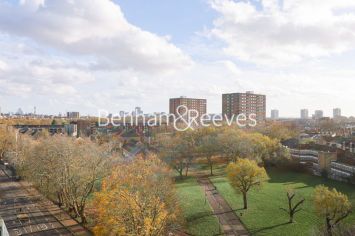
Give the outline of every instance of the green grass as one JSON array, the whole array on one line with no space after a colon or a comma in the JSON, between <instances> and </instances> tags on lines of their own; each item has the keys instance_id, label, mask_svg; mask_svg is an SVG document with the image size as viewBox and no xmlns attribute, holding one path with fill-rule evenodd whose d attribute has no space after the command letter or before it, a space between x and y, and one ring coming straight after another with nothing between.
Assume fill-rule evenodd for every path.
<instances>
[{"instance_id":1,"label":"green grass","mask_svg":"<svg viewBox=\"0 0 355 236\"><path fill-rule=\"evenodd\" d=\"M324 220L319 218L315 213L312 200L312 196L315 186L322 184L332 187L346 194L355 206L355 187L344 183L324 179L320 177L311 176L306 174L278 171L274 170L268 171L270 179L260 190L251 190L248 195L249 210L241 210L242 206L242 196L235 191L230 185L225 177L216 177L212 179L218 190L236 211L239 216L242 213L241 219L252 235L285 235L290 236L309 235L320 226L323 224ZM278 208L283 207L287 207L287 200L285 190L290 187L294 188L298 199L303 196L306 200L303 206L303 210L298 213L295 217L296 223L288 224L288 217L286 213ZM354 225L355 223L355 212L344 221Z\"/></svg>"},{"instance_id":2,"label":"green grass","mask_svg":"<svg viewBox=\"0 0 355 236\"><path fill-rule=\"evenodd\" d=\"M210 236L218 234L219 226L218 221L216 217L212 214L212 210L207 202L206 204L203 190L197 182L195 178L187 178L181 181L177 181L176 185L181 207L183 211L187 223L186 227L189 233L193 235L200 236Z\"/></svg>"}]
</instances>

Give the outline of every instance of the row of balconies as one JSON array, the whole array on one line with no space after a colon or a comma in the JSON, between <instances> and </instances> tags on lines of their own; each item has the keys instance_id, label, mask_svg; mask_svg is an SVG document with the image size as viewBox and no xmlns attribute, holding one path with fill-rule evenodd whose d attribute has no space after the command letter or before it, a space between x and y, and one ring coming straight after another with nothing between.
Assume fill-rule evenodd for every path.
<instances>
[{"instance_id":1,"label":"row of balconies","mask_svg":"<svg viewBox=\"0 0 355 236\"><path fill-rule=\"evenodd\" d=\"M332 177L332 175L344 178L348 178L352 176L354 174L352 174L348 172L342 171L337 169L331 168L330 174Z\"/></svg>"},{"instance_id":2,"label":"row of balconies","mask_svg":"<svg viewBox=\"0 0 355 236\"><path fill-rule=\"evenodd\" d=\"M310 155L318 157L319 152L318 151L310 150L304 150L294 149L290 149L290 153L292 154L301 155Z\"/></svg>"},{"instance_id":3,"label":"row of balconies","mask_svg":"<svg viewBox=\"0 0 355 236\"><path fill-rule=\"evenodd\" d=\"M332 168L335 168L341 171L349 173L352 175L353 174L355 174L355 166L347 165L342 163L336 162L332 162L331 165Z\"/></svg>"},{"instance_id":4,"label":"row of balconies","mask_svg":"<svg viewBox=\"0 0 355 236\"><path fill-rule=\"evenodd\" d=\"M309 161L318 163L318 157L312 156L314 155L303 155L295 154L291 154L292 157L295 158L299 159L300 161L309 162Z\"/></svg>"}]
</instances>

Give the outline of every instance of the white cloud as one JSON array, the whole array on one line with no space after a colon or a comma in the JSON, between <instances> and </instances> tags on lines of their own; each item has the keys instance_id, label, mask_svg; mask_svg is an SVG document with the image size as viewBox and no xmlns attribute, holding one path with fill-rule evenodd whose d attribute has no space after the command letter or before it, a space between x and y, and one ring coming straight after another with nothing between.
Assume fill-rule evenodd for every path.
<instances>
[{"instance_id":1,"label":"white cloud","mask_svg":"<svg viewBox=\"0 0 355 236\"><path fill-rule=\"evenodd\" d=\"M224 50L226 54L234 56L242 60L258 64L263 64L276 66L290 63L299 62L305 59L317 58L342 53L355 48L355 1L351 0L285 0L281 2L277 0L261 0L261 9L247 1L219 0L212 0L211 5L220 15L214 22L214 27L208 32L226 43Z\"/></svg>"},{"instance_id":2,"label":"white cloud","mask_svg":"<svg viewBox=\"0 0 355 236\"><path fill-rule=\"evenodd\" d=\"M0 71L5 71L8 67L7 63L5 63L5 62L0 60Z\"/></svg>"},{"instance_id":3,"label":"white cloud","mask_svg":"<svg viewBox=\"0 0 355 236\"><path fill-rule=\"evenodd\" d=\"M75 87L81 86L84 84L89 84L95 82L95 75L87 68L79 66L67 59L51 56L32 53L29 55L25 54L28 50L22 50L21 46L19 51L13 52L5 50L0 53L0 75L1 89L2 93L12 96L28 97L35 94L38 95L52 96L59 95L72 95L76 93ZM3 48L19 48L16 46L22 43L15 42L3 43L0 36L0 45L5 47ZM35 52L30 49L29 51Z\"/></svg>"},{"instance_id":4,"label":"white cloud","mask_svg":"<svg viewBox=\"0 0 355 236\"><path fill-rule=\"evenodd\" d=\"M182 47L194 57L195 63L182 51L170 42L170 36L159 36L141 29L127 22L119 6L108 0L63 0L59 1L41 0L23 0L18 4L6 3L0 0L0 105L8 111L27 106L31 110L35 104L39 111L55 114L65 110L78 110L83 113L96 114L97 109L107 109L111 112L128 111L139 105L147 112L168 111L168 98L183 95L194 97L208 98L208 112L221 112L221 93L239 92L250 90L267 95L268 108L278 108L283 116L298 116L300 108L321 109L329 111L334 107L342 107L345 114L355 113L352 106L355 102L352 91L355 86L355 72L353 67L354 53L342 54L355 47L354 34L354 18L355 2L346 0L341 1L325 0L321 1L311 0L284 0L281 6L277 0L263 0L261 9L245 1L214 0L211 5L221 14L214 22L214 28L206 31L215 37L204 38L197 34ZM301 61L291 67L274 68L267 65L274 66ZM225 47L227 55L220 48ZM257 64L244 63L245 61Z\"/></svg>"},{"instance_id":5,"label":"white cloud","mask_svg":"<svg viewBox=\"0 0 355 236\"><path fill-rule=\"evenodd\" d=\"M143 30L127 22L119 6L109 0L63 0L59 1L33 0L22 0L20 4L14 5L0 1L0 30L13 34L30 38L40 43L44 43L58 49L74 54L93 56L104 67L108 67L116 69L126 68L130 68L141 71L152 72L171 72L189 67L192 63L192 60L173 44L169 42L169 37L161 37L149 32Z\"/></svg>"}]
</instances>

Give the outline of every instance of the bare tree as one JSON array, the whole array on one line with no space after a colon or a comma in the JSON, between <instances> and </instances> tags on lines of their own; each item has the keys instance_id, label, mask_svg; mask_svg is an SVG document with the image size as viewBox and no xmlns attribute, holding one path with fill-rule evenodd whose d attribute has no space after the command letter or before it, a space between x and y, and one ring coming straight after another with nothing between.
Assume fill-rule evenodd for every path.
<instances>
[{"instance_id":1,"label":"bare tree","mask_svg":"<svg viewBox=\"0 0 355 236\"><path fill-rule=\"evenodd\" d=\"M283 208L279 208L285 211L289 216L289 223L293 223L294 221L294 215L298 212L302 210L300 207L304 203L305 199L303 198L301 199L295 204L292 203L294 198L296 195L294 191L292 190L288 190L286 194L287 195L288 203L288 209Z\"/></svg>"},{"instance_id":2,"label":"bare tree","mask_svg":"<svg viewBox=\"0 0 355 236\"><path fill-rule=\"evenodd\" d=\"M56 202L61 206L65 207L75 217L79 217L83 223L86 223L85 209L87 200L95 189L95 185L98 181L109 173L110 169L108 163L109 157L102 147L88 140L71 138L60 136L55 136L45 139L39 139L27 148L31 150L23 153L24 164L22 174L31 182L46 196Z\"/></svg>"}]
</instances>

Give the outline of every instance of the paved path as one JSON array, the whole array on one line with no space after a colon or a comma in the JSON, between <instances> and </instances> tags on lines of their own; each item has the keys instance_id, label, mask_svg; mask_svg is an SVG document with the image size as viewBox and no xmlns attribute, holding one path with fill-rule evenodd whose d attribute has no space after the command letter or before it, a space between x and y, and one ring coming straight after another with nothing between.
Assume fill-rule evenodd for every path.
<instances>
[{"instance_id":1,"label":"paved path","mask_svg":"<svg viewBox=\"0 0 355 236\"><path fill-rule=\"evenodd\" d=\"M247 231L242 223L239 218L229 205L224 199L218 192L213 184L208 177L202 177L198 179L200 184L204 187L207 199L209 203L213 210L214 214L218 217L221 228L226 236L245 236L249 235L248 231Z\"/></svg>"},{"instance_id":2,"label":"paved path","mask_svg":"<svg viewBox=\"0 0 355 236\"><path fill-rule=\"evenodd\" d=\"M38 193L38 191L24 182L16 182L11 180L0 167L0 216L2 217L9 232L10 236L26 235L31 236L41 236L60 235L67 236L71 235L86 236L92 235L90 233L74 220L64 211Z\"/></svg>"}]
</instances>

